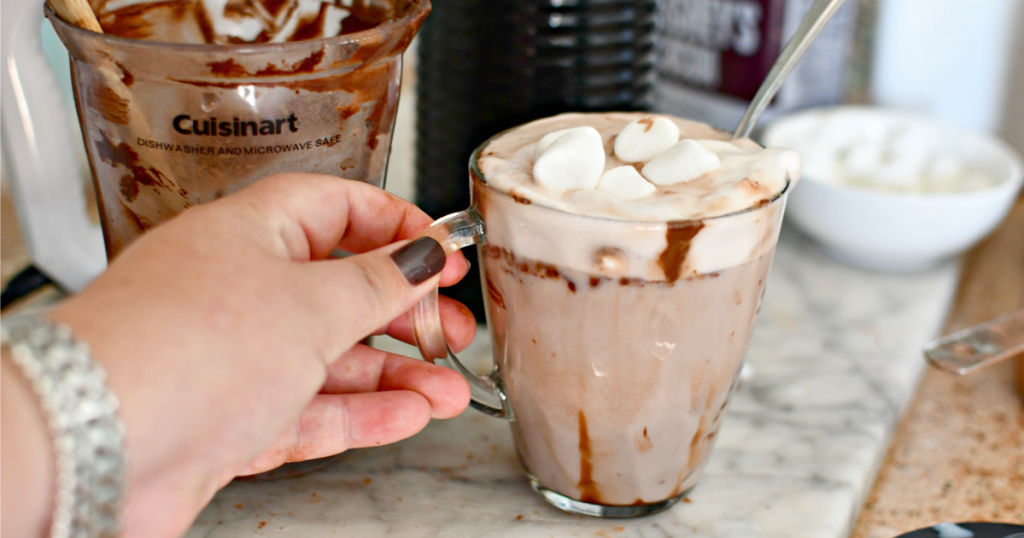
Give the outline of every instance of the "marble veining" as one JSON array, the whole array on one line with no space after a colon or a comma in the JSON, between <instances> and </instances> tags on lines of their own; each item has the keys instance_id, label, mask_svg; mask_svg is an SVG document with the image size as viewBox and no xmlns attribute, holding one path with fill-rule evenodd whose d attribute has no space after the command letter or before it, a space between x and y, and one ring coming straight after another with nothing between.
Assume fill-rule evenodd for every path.
<instances>
[{"instance_id":1,"label":"marble veining","mask_svg":"<svg viewBox=\"0 0 1024 538\"><path fill-rule=\"evenodd\" d=\"M847 535L884 455L890 436L925 366L919 349L937 331L956 287L957 269L952 262L927 272L908 275L872 273L844 266L827 258L818 248L787 226L783 231L747 364L703 479L686 500L664 513L639 520L601 520L565 514L549 506L530 489L517 460L507 423L469 411L449 421L435 421L418 436L391 446L350 451L325 470L300 478L270 482L235 482L219 492L188 533L187 538L230 538L246 536L307 537L564 537L839 538ZM484 334L467 355L481 361L490 360Z\"/></svg>"}]
</instances>

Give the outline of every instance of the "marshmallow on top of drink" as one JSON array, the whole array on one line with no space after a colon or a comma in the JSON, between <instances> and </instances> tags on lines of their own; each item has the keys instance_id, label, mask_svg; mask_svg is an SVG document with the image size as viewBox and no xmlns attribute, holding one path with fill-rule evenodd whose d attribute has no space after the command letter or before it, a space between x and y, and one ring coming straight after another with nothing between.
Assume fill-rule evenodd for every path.
<instances>
[{"instance_id":1,"label":"marshmallow on top of drink","mask_svg":"<svg viewBox=\"0 0 1024 538\"><path fill-rule=\"evenodd\" d=\"M601 217L576 224L572 239L489 231L488 238L522 256L602 276L674 281L680 277L713 272L754 260L774 249L783 204L771 204L800 174L800 156L790 149L764 148L749 139L730 141L728 134L701 123L650 113L563 114L526 124L493 139L482 151L477 162L487 184L522 203L555 208L560 212L531 212L530 220L547 220L563 228L574 215ZM665 258L682 258L668 267ZM604 252L616 252L611 264ZM624 227L623 220L639 223ZM764 208L766 212L743 210Z\"/></svg>"},{"instance_id":2,"label":"marshmallow on top of drink","mask_svg":"<svg viewBox=\"0 0 1024 538\"><path fill-rule=\"evenodd\" d=\"M480 168L491 186L520 198L572 213L640 221L674 221L715 217L766 203L783 190L788 180L796 180L800 171L800 157L795 151L775 148L763 148L750 140L727 141L725 134L705 124L670 117L640 113L608 113L604 114L566 114L527 124L492 141L480 159Z\"/></svg>"}]
</instances>

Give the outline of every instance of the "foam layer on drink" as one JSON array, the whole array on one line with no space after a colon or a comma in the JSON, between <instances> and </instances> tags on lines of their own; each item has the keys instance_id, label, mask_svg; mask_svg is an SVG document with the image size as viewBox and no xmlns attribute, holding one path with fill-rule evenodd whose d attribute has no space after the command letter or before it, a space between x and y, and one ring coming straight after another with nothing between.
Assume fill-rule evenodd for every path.
<instances>
[{"instance_id":1,"label":"foam layer on drink","mask_svg":"<svg viewBox=\"0 0 1024 538\"><path fill-rule=\"evenodd\" d=\"M669 119L678 127L681 139L728 142L730 135L705 124L662 115L643 113L600 113L596 114L564 114L526 124L502 135L485 148L478 163L489 184L502 191L531 202L578 214L641 221L672 221L715 217L767 203L785 187L788 181L794 181L800 176L800 160L795 151L777 148L763 148L749 139L723 144L703 144L722 162L719 169L690 181L658 186L653 194L639 199L623 200L611 194L594 189L563 190L547 187L534 179L538 142L548 134L566 129L591 126L600 134L605 152L604 172L625 165L633 165L639 169L649 161L633 163L623 161L614 151L619 133L631 122L657 117Z\"/></svg>"},{"instance_id":2,"label":"foam layer on drink","mask_svg":"<svg viewBox=\"0 0 1024 538\"><path fill-rule=\"evenodd\" d=\"M256 0L92 0L92 6L105 33L123 37L175 43L208 44L272 43L332 37L373 28L389 20L401 17L411 2L407 0Z\"/></svg>"},{"instance_id":3,"label":"foam layer on drink","mask_svg":"<svg viewBox=\"0 0 1024 538\"><path fill-rule=\"evenodd\" d=\"M623 201L596 189L558 190L543 186L532 178L538 143L547 134L564 129L588 126L599 131L605 152L605 172L625 164L614 155L615 136L629 123L652 115L643 113L600 113L592 114L566 114L530 123L497 137L481 151L477 165L488 187L510 195L518 204L530 206L519 212L528 218L530 228L573 229L573 234L522 233L523 224L510 222L489 228L488 238L524 257L602 277L674 281L679 278L715 272L760 258L772 250L776 242L784 204L781 194L799 178L800 160L794 152L773 148L765 149L747 139L716 148L722 167L717 171L684 183L656 186L656 192L642 199ZM729 135L703 124L670 117L679 128L682 138L725 141ZM495 194L479 189L475 197L485 212L488 205L499 203ZM487 217L501 219L508 211L493 211ZM634 225L623 226L623 220L630 220Z\"/></svg>"}]
</instances>

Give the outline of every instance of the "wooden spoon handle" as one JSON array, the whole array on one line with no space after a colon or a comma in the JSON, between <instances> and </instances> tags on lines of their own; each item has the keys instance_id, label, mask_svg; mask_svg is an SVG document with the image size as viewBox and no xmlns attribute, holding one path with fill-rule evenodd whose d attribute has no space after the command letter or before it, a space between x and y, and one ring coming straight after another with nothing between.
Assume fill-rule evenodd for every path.
<instances>
[{"instance_id":1,"label":"wooden spoon handle","mask_svg":"<svg viewBox=\"0 0 1024 538\"><path fill-rule=\"evenodd\" d=\"M85 29L99 33L104 33L98 21L96 16L87 0L50 0L51 5L56 13L68 22Z\"/></svg>"}]
</instances>

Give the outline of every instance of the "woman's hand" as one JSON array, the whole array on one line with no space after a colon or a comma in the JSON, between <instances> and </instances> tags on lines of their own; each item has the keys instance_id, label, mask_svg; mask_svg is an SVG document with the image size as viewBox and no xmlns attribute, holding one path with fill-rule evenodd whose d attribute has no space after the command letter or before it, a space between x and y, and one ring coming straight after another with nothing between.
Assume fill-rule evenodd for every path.
<instances>
[{"instance_id":1,"label":"woman's hand","mask_svg":"<svg viewBox=\"0 0 1024 538\"><path fill-rule=\"evenodd\" d=\"M109 384L121 400L130 457L124 535L150 538L181 535L217 490L237 475L261 472L287 462L328 456L348 449L396 442L421 430L431 418L450 418L468 405L469 387L457 373L428 363L375 350L358 343L368 335L383 332L411 343L411 331L405 314L432 286L456 283L469 268L462 255L439 259L436 244L429 239L392 256L432 221L411 204L368 185L326 176L290 174L269 178L222 200L192 209L147 234L124 251L92 285L53 310L50 317L69 325L107 372ZM472 340L476 324L467 308L453 301L441 300L447 338L455 348L465 348ZM335 247L360 254L340 260L326 258Z\"/></svg>"}]
</instances>

